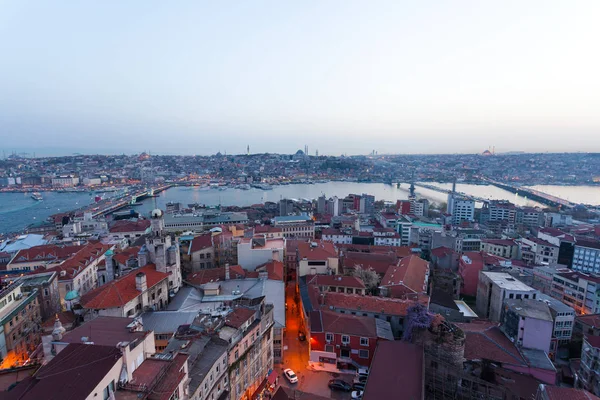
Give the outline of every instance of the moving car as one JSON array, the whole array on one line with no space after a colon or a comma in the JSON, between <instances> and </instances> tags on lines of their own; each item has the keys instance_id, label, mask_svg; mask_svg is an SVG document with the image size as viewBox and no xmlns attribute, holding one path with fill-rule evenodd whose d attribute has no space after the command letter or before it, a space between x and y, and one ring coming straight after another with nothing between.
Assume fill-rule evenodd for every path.
<instances>
[{"instance_id":1,"label":"moving car","mask_svg":"<svg viewBox=\"0 0 600 400\"><path fill-rule=\"evenodd\" d=\"M329 381L328 386L330 389L335 390L340 390L345 391L347 392L352 390L351 385L344 381L340 379L333 379Z\"/></svg>"},{"instance_id":2,"label":"moving car","mask_svg":"<svg viewBox=\"0 0 600 400\"><path fill-rule=\"evenodd\" d=\"M294 371L288 368L283 371L286 378L289 382L293 384L298 382L298 378Z\"/></svg>"},{"instance_id":3,"label":"moving car","mask_svg":"<svg viewBox=\"0 0 600 400\"><path fill-rule=\"evenodd\" d=\"M351 394L351 399L354 400L361 400L363 395L363 391L353 391Z\"/></svg>"}]
</instances>

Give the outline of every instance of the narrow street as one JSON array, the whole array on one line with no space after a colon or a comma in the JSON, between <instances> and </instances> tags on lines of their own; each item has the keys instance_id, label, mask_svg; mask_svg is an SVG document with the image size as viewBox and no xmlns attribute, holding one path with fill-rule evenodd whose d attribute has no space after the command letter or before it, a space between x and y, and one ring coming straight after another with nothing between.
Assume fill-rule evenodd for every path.
<instances>
[{"instance_id":1,"label":"narrow street","mask_svg":"<svg viewBox=\"0 0 600 400\"><path fill-rule=\"evenodd\" d=\"M295 303L295 288L294 283L289 283L286 289L286 302L287 306L286 317L286 332L283 341L284 352L282 364L276 368L280 375L279 383L283 386L310 393L334 399L350 399L350 393L330 390L328 386L329 380L335 378L343 379L348 382L352 382L352 377L348 375L340 376L340 375L327 372L319 372L308 369L309 351L309 345L307 341L300 341L298 337L299 328L305 329L305 327L301 327L302 321L300 314L300 303ZM287 368L291 368L298 376L299 382L295 384L290 384L281 371Z\"/></svg>"}]
</instances>

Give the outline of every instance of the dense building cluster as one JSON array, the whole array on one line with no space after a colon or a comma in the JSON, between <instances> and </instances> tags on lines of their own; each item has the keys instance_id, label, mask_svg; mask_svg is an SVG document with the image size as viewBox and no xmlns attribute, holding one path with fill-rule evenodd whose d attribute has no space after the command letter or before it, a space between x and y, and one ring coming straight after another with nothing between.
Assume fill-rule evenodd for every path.
<instances>
[{"instance_id":1,"label":"dense building cluster","mask_svg":"<svg viewBox=\"0 0 600 400\"><path fill-rule=\"evenodd\" d=\"M367 193L313 199L282 199L276 203L229 209L170 203L166 210L154 209L148 216L135 213L63 213L51 217L45 230L11 237L1 242L0 352L2 372L12 384L0 387L8 398L199 399L330 399L332 390L349 391L340 398L366 399L535 399L596 398L600 393L600 226L594 216L584 220L562 209L521 207L504 200L489 200L480 205L452 189L443 210L416 195L413 187L407 200L384 202ZM429 167L416 164L417 156L307 157L301 152L293 156L147 157L72 157L52 161L48 159L25 160L18 170L33 172L32 165L56 170L49 184L56 187L86 185L85 178L100 186L120 175L108 168L118 163L122 177L137 169L141 174L133 179L201 179L235 179L237 183L285 181L304 168L304 179L347 177L353 178L352 168L368 168L372 178L383 179L386 174L377 165L417 168L425 178ZM466 156L461 167L474 175L493 172L500 156ZM543 156L528 156L527 166L538 173ZM422 160L437 161L437 169L451 166L436 156L423 156ZM80 162L95 171L92 175L72 168ZM13 157L3 163L8 172L18 159ZM508 165L503 179L516 180ZM592 165L596 159L591 156L584 159ZM174 174L162 174L168 167Z\"/></svg>"}]
</instances>

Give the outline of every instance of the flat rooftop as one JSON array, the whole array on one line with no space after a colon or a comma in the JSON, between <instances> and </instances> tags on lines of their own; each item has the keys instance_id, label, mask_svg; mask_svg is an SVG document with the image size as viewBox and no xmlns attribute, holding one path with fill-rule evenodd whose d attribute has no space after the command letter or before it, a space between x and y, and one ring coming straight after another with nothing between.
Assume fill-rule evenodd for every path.
<instances>
[{"instance_id":1,"label":"flat rooftop","mask_svg":"<svg viewBox=\"0 0 600 400\"><path fill-rule=\"evenodd\" d=\"M489 278L493 282L497 285L503 288L508 290L519 291L529 291L534 292L537 290L533 288L518 280L509 274L501 272L496 272L482 271L481 273Z\"/></svg>"}]
</instances>

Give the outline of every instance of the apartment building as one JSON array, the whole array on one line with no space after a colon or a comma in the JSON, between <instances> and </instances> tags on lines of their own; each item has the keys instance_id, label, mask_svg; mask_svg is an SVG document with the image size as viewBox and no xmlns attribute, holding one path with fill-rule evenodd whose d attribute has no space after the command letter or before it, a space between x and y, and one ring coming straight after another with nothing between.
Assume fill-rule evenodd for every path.
<instances>
[{"instance_id":1,"label":"apartment building","mask_svg":"<svg viewBox=\"0 0 600 400\"><path fill-rule=\"evenodd\" d=\"M577 386L586 390L600 397L600 336L589 335L585 335L583 339L580 367L576 382Z\"/></svg>"},{"instance_id":2,"label":"apartment building","mask_svg":"<svg viewBox=\"0 0 600 400\"><path fill-rule=\"evenodd\" d=\"M273 238L271 239L260 236L256 236L251 238L244 238L239 241L237 245L237 254L238 262L244 269L253 271L259 266L273 260L282 262L285 261L286 239L284 238Z\"/></svg>"},{"instance_id":3,"label":"apartment building","mask_svg":"<svg viewBox=\"0 0 600 400\"><path fill-rule=\"evenodd\" d=\"M529 237L527 238L520 238L516 240L519 246L521 257L522 260L531 265L555 265L558 263L559 251L559 247L551 243L535 237Z\"/></svg>"},{"instance_id":4,"label":"apartment building","mask_svg":"<svg viewBox=\"0 0 600 400\"><path fill-rule=\"evenodd\" d=\"M551 359L553 359L559 346L569 343L572 339L575 317L575 311L573 308L550 296L540 293L537 299L547 304L552 315L554 324L549 354Z\"/></svg>"},{"instance_id":5,"label":"apartment building","mask_svg":"<svg viewBox=\"0 0 600 400\"><path fill-rule=\"evenodd\" d=\"M22 282L17 281L0 290L0 353L3 368L8 368L21 365L24 361L28 360L29 356L36 348L40 342L40 333L42 320L37 288L26 292Z\"/></svg>"},{"instance_id":6,"label":"apartment building","mask_svg":"<svg viewBox=\"0 0 600 400\"><path fill-rule=\"evenodd\" d=\"M590 275L579 272L563 269L554 274L552 280L551 296L561 301L574 309L578 315L585 314L593 314L600 313L600 277Z\"/></svg>"},{"instance_id":7,"label":"apartment building","mask_svg":"<svg viewBox=\"0 0 600 400\"><path fill-rule=\"evenodd\" d=\"M242 307L235 308L231 313L226 316L225 325L219 332L220 337L229 343L228 357L230 393L231 399L253 398L254 394L264 385L273 369L274 362L273 357L273 338L272 331L273 325L272 306L267 305L261 313L253 309Z\"/></svg>"},{"instance_id":8,"label":"apartment building","mask_svg":"<svg viewBox=\"0 0 600 400\"><path fill-rule=\"evenodd\" d=\"M273 219L273 225L276 227L281 228L283 236L286 238L299 238L310 239L314 238L315 231L314 222L308 215L292 215L288 216L278 216Z\"/></svg>"},{"instance_id":9,"label":"apartment building","mask_svg":"<svg viewBox=\"0 0 600 400\"><path fill-rule=\"evenodd\" d=\"M577 240L574 246L574 251L572 265L572 269L582 272L600 274L600 242L581 240Z\"/></svg>"},{"instance_id":10,"label":"apartment building","mask_svg":"<svg viewBox=\"0 0 600 400\"><path fill-rule=\"evenodd\" d=\"M477 298L476 303L477 313L479 317L488 319L492 321L500 321L505 300L518 299L536 299L539 292L535 289L527 285L516 279L507 273L497 272L481 271L479 274L479 281L477 289Z\"/></svg>"},{"instance_id":11,"label":"apartment building","mask_svg":"<svg viewBox=\"0 0 600 400\"><path fill-rule=\"evenodd\" d=\"M297 253L298 266L297 277L308 275L325 274L337 274L339 261L336 249L332 242L318 241L314 241L310 242L302 242L298 243Z\"/></svg>"},{"instance_id":12,"label":"apartment building","mask_svg":"<svg viewBox=\"0 0 600 400\"><path fill-rule=\"evenodd\" d=\"M475 204L474 200L463 198L459 198L457 197L453 199L452 204L451 212L452 216L452 223L455 225L459 225L461 222L466 221L470 222L474 221Z\"/></svg>"},{"instance_id":13,"label":"apartment building","mask_svg":"<svg viewBox=\"0 0 600 400\"><path fill-rule=\"evenodd\" d=\"M506 239L481 239L481 251L494 255L505 258L512 259L517 259L519 251L519 247L514 240Z\"/></svg>"}]
</instances>

